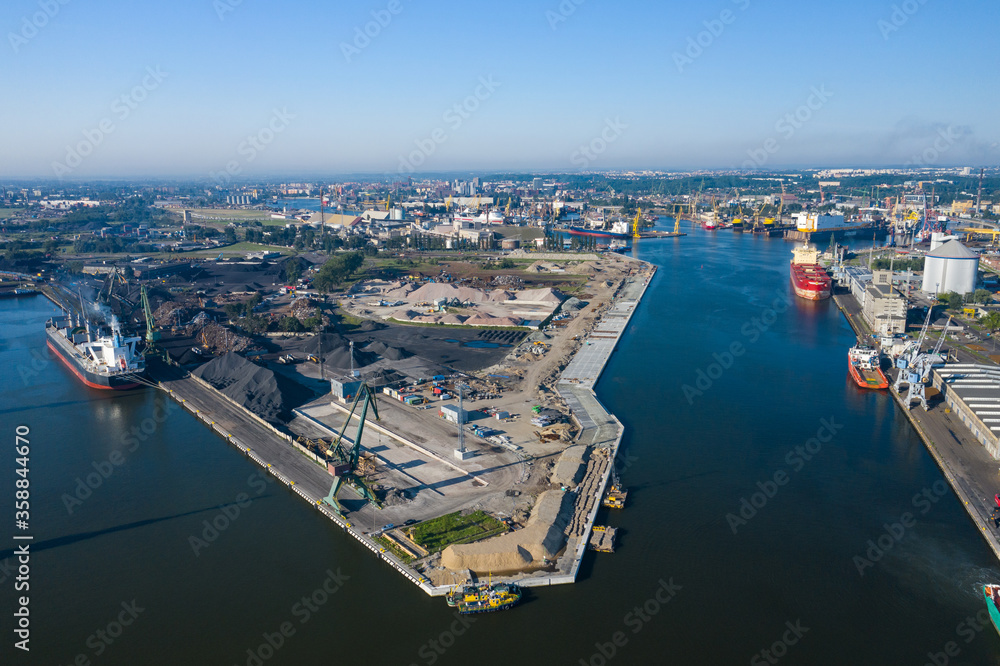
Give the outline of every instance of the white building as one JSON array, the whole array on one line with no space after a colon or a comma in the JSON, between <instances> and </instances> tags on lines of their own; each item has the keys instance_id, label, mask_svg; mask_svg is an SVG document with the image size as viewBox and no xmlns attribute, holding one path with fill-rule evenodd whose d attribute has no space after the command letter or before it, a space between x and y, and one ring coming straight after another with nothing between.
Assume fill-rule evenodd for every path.
<instances>
[{"instance_id":1,"label":"white building","mask_svg":"<svg viewBox=\"0 0 1000 666\"><path fill-rule=\"evenodd\" d=\"M972 251L956 240L950 240L927 254L925 260L922 290L930 295L955 291L960 294L967 294L975 290L978 275L979 255Z\"/></svg>"}]
</instances>

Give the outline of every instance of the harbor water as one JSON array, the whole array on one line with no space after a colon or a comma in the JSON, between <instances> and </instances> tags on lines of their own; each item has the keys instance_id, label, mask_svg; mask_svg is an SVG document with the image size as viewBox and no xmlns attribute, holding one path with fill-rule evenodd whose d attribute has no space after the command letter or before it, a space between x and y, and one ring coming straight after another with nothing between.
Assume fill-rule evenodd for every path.
<instances>
[{"instance_id":1,"label":"harbor water","mask_svg":"<svg viewBox=\"0 0 1000 666\"><path fill-rule=\"evenodd\" d=\"M588 553L576 584L530 590L521 606L507 612L461 619L439 598L429 598L156 390L111 395L86 388L45 351L44 322L55 310L43 297L0 300L0 426L9 444L0 476L0 497L6 498L0 581L4 633L0 664L323 664L333 662L392 664L878 664L1000 664L1000 638L986 617L980 586L1000 580L1000 567L904 416L886 393L859 390L848 377L846 355L855 338L834 303L796 300L789 286L790 242L730 232L692 229L687 237L638 241L633 253L659 269L595 391L626 428L618 469L629 492L627 508L598 518L621 529L615 554ZM15 428L27 427L30 444L30 523L23 532L14 526ZM21 595L30 595L30 654L14 648L13 611ZM17 592L13 534L30 535L30 592Z\"/></svg>"}]
</instances>

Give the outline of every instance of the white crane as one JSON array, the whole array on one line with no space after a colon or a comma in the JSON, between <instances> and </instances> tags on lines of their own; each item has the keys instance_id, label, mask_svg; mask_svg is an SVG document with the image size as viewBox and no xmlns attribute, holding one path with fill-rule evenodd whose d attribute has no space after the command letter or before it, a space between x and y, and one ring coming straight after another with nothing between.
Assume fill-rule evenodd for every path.
<instances>
[{"instance_id":1,"label":"white crane","mask_svg":"<svg viewBox=\"0 0 1000 666\"><path fill-rule=\"evenodd\" d=\"M939 353L946 338L952 317L950 315L940 338L934 348L930 353L919 354L912 363L909 369L900 371L908 373L908 392L904 403L908 409L914 399L918 399L925 412L928 408L925 391L926 384L929 378L933 366L942 363Z\"/></svg>"},{"instance_id":2,"label":"white crane","mask_svg":"<svg viewBox=\"0 0 1000 666\"><path fill-rule=\"evenodd\" d=\"M927 316L917 340L907 345L898 357L896 361L896 367L900 370L895 383L894 388L898 392L902 384L906 382L906 372L913 364L918 357L928 329L930 320L932 316L933 307L931 305L928 309Z\"/></svg>"}]
</instances>

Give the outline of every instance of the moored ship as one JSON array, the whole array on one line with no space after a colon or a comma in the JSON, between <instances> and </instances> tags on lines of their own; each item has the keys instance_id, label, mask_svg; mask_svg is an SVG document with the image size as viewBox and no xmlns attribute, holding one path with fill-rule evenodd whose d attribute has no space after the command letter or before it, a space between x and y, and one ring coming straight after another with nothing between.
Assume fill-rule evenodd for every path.
<instances>
[{"instance_id":1,"label":"moored ship","mask_svg":"<svg viewBox=\"0 0 1000 666\"><path fill-rule=\"evenodd\" d=\"M584 236L588 236L606 239L627 239L633 237L628 222L620 220L612 223L611 229L597 228L591 228L572 226L566 228L565 230L569 235Z\"/></svg>"},{"instance_id":2,"label":"moored ship","mask_svg":"<svg viewBox=\"0 0 1000 666\"><path fill-rule=\"evenodd\" d=\"M793 250L793 257L790 267L790 276L793 288L797 296L810 300L821 300L831 296L831 278L823 267L818 264L819 251L814 247L806 244Z\"/></svg>"},{"instance_id":3,"label":"moored ship","mask_svg":"<svg viewBox=\"0 0 1000 666\"><path fill-rule=\"evenodd\" d=\"M863 388L874 389L888 389L888 381L880 366L880 356L878 350L865 346L856 346L849 350L848 357L850 374L857 385Z\"/></svg>"},{"instance_id":4,"label":"moored ship","mask_svg":"<svg viewBox=\"0 0 1000 666\"><path fill-rule=\"evenodd\" d=\"M984 588L984 595L990 617L995 628L1000 632L1000 585L986 585Z\"/></svg>"},{"instance_id":5,"label":"moored ship","mask_svg":"<svg viewBox=\"0 0 1000 666\"><path fill-rule=\"evenodd\" d=\"M89 321L75 327L71 316L65 315L48 320L46 324L47 344L54 353L79 379L92 388L108 390L122 390L134 388L140 385L139 377L145 373L145 360L136 348L141 338L123 336L118 319L112 316L108 333L93 335Z\"/></svg>"},{"instance_id":6,"label":"moored ship","mask_svg":"<svg viewBox=\"0 0 1000 666\"><path fill-rule=\"evenodd\" d=\"M514 584L489 582L484 584L463 586L452 591L446 596L446 601L449 606L457 608L458 612L462 614L470 614L499 611L509 609L519 602L523 594L520 588Z\"/></svg>"}]
</instances>

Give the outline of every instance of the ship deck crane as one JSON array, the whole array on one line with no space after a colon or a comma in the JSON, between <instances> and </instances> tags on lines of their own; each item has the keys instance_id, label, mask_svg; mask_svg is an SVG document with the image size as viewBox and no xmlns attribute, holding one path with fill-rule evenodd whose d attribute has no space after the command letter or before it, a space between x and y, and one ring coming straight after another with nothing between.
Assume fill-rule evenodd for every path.
<instances>
[{"instance_id":1,"label":"ship deck crane","mask_svg":"<svg viewBox=\"0 0 1000 666\"><path fill-rule=\"evenodd\" d=\"M343 515L343 509L336 497L345 482L355 488L359 494L380 509L381 504L368 484L356 471L358 467L360 455L360 444L369 407L371 407L375 420L379 419L377 404L373 389L365 382L358 390L349 413L340 432L325 454L333 459L327 464L335 478L327 495L322 501L334 509L339 515ZM361 407L357 432L351 447L345 446L343 437L360 403Z\"/></svg>"}]
</instances>

